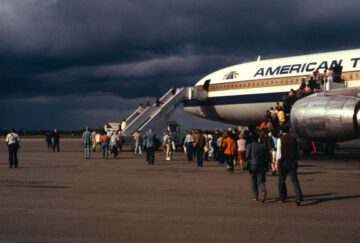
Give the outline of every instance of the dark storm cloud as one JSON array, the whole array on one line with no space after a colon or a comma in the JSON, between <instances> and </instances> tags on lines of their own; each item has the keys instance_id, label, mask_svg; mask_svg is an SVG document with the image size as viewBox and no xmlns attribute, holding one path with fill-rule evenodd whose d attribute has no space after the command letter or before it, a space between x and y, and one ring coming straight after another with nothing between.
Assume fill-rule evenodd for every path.
<instances>
[{"instance_id":1,"label":"dark storm cloud","mask_svg":"<svg viewBox=\"0 0 360 243\"><path fill-rule=\"evenodd\" d=\"M77 97L101 92L124 98L126 102L134 98L159 96L174 83L179 86L192 85L204 75L222 67L254 59L259 55L269 57L354 48L359 48L360 32L356 29L360 19L357 10L360 6L360 2L353 0L340 1L308 0L287 1L279 0L268 1L238 0L213 1L209 0L173 0L169 1L157 0L150 1L140 0L61 0L0 0L0 99L14 98L21 100L42 97ZM84 110L91 106L82 103Z\"/></svg>"},{"instance_id":2,"label":"dark storm cloud","mask_svg":"<svg viewBox=\"0 0 360 243\"><path fill-rule=\"evenodd\" d=\"M206 73L220 67L252 58L259 54L268 55L279 55L323 50L355 47L359 39L359 32L353 30L353 23L359 20L355 10L360 4L356 1L341 2L333 1L249 1L182 1L116 1L79 0L71 1L41 0L3 0L0 9L0 53L1 57L0 70L2 75L1 82L6 88L1 90L1 96L18 94L22 95L71 94L95 92L100 88L104 91L119 90L122 85L126 86L119 95L140 97L145 95L143 91L154 85L160 89L152 89L149 95L153 96L158 95L164 90L162 86L170 86L169 82L192 83ZM145 89L131 91L131 84L144 85ZM351 38L344 38L351 33Z\"/></svg>"}]
</instances>

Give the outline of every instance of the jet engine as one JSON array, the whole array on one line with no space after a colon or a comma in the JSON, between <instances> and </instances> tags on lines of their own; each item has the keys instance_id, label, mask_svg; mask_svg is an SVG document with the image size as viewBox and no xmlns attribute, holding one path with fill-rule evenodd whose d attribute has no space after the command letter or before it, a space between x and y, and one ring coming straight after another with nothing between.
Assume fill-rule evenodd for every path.
<instances>
[{"instance_id":1,"label":"jet engine","mask_svg":"<svg viewBox=\"0 0 360 243\"><path fill-rule=\"evenodd\" d=\"M305 139L311 139L329 142L337 142L351 140L360 137L360 110L359 112L360 104L360 99L348 96L327 96L313 95L297 101L292 108L291 113L291 125L298 136Z\"/></svg>"}]
</instances>

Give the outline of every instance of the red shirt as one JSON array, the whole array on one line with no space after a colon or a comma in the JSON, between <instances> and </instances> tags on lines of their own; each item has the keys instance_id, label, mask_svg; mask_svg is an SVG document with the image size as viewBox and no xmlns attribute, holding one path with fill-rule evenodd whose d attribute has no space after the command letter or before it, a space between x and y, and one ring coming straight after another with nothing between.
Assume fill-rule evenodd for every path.
<instances>
[{"instance_id":1,"label":"red shirt","mask_svg":"<svg viewBox=\"0 0 360 243\"><path fill-rule=\"evenodd\" d=\"M101 142L108 142L108 139L107 134L106 136L105 134L101 136Z\"/></svg>"}]
</instances>

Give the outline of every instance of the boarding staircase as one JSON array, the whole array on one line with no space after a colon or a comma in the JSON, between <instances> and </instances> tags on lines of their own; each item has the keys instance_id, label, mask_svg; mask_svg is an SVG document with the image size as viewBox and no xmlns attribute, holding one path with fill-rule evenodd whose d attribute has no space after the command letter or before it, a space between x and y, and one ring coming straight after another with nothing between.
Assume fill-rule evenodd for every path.
<instances>
[{"instance_id":1,"label":"boarding staircase","mask_svg":"<svg viewBox=\"0 0 360 243\"><path fill-rule=\"evenodd\" d=\"M178 105L182 103L184 99L188 97L191 92L192 88L188 87L182 87L175 90L171 89L164 94L160 99L160 104L154 104L150 106L144 108L143 110L137 109L126 119L127 126L122 132L125 137L129 137L133 135L138 129L141 133L145 133L149 128L153 128L154 132L158 134L163 134L167 126L168 121Z\"/></svg>"}]
</instances>

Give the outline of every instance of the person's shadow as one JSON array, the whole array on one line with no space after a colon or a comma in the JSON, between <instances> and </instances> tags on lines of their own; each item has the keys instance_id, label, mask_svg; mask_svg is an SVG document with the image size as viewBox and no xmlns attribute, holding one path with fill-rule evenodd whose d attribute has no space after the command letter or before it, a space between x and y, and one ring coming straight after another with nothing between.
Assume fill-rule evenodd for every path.
<instances>
[{"instance_id":1,"label":"person's shadow","mask_svg":"<svg viewBox=\"0 0 360 243\"><path fill-rule=\"evenodd\" d=\"M351 199L360 198L360 195L354 195L334 196L338 193L323 193L325 194L320 194L304 195L304 200L302 204L300 205L305 206L310 206L315 205L326 202L331 201L346 200Z\"/></svg>"},{"instance_id":2,"label":"person's shadow","mask_svg":"<svg viewBox=\"0 0 360 243\"><path fill-rule=\"evenodd\" d=\"M330 201L345 200L357 198L360 198L360 195L355 195L335 196L338 194L334 192L330 192L332 193L314 194L307 194L303 195L304 200L303 201L301 205L302 206L311 206ZM286 202L295 201L295 197L293 196L288 196ZM276 202L276 199L274 199L274 202Z\"/></svg>"}]
</instances>

